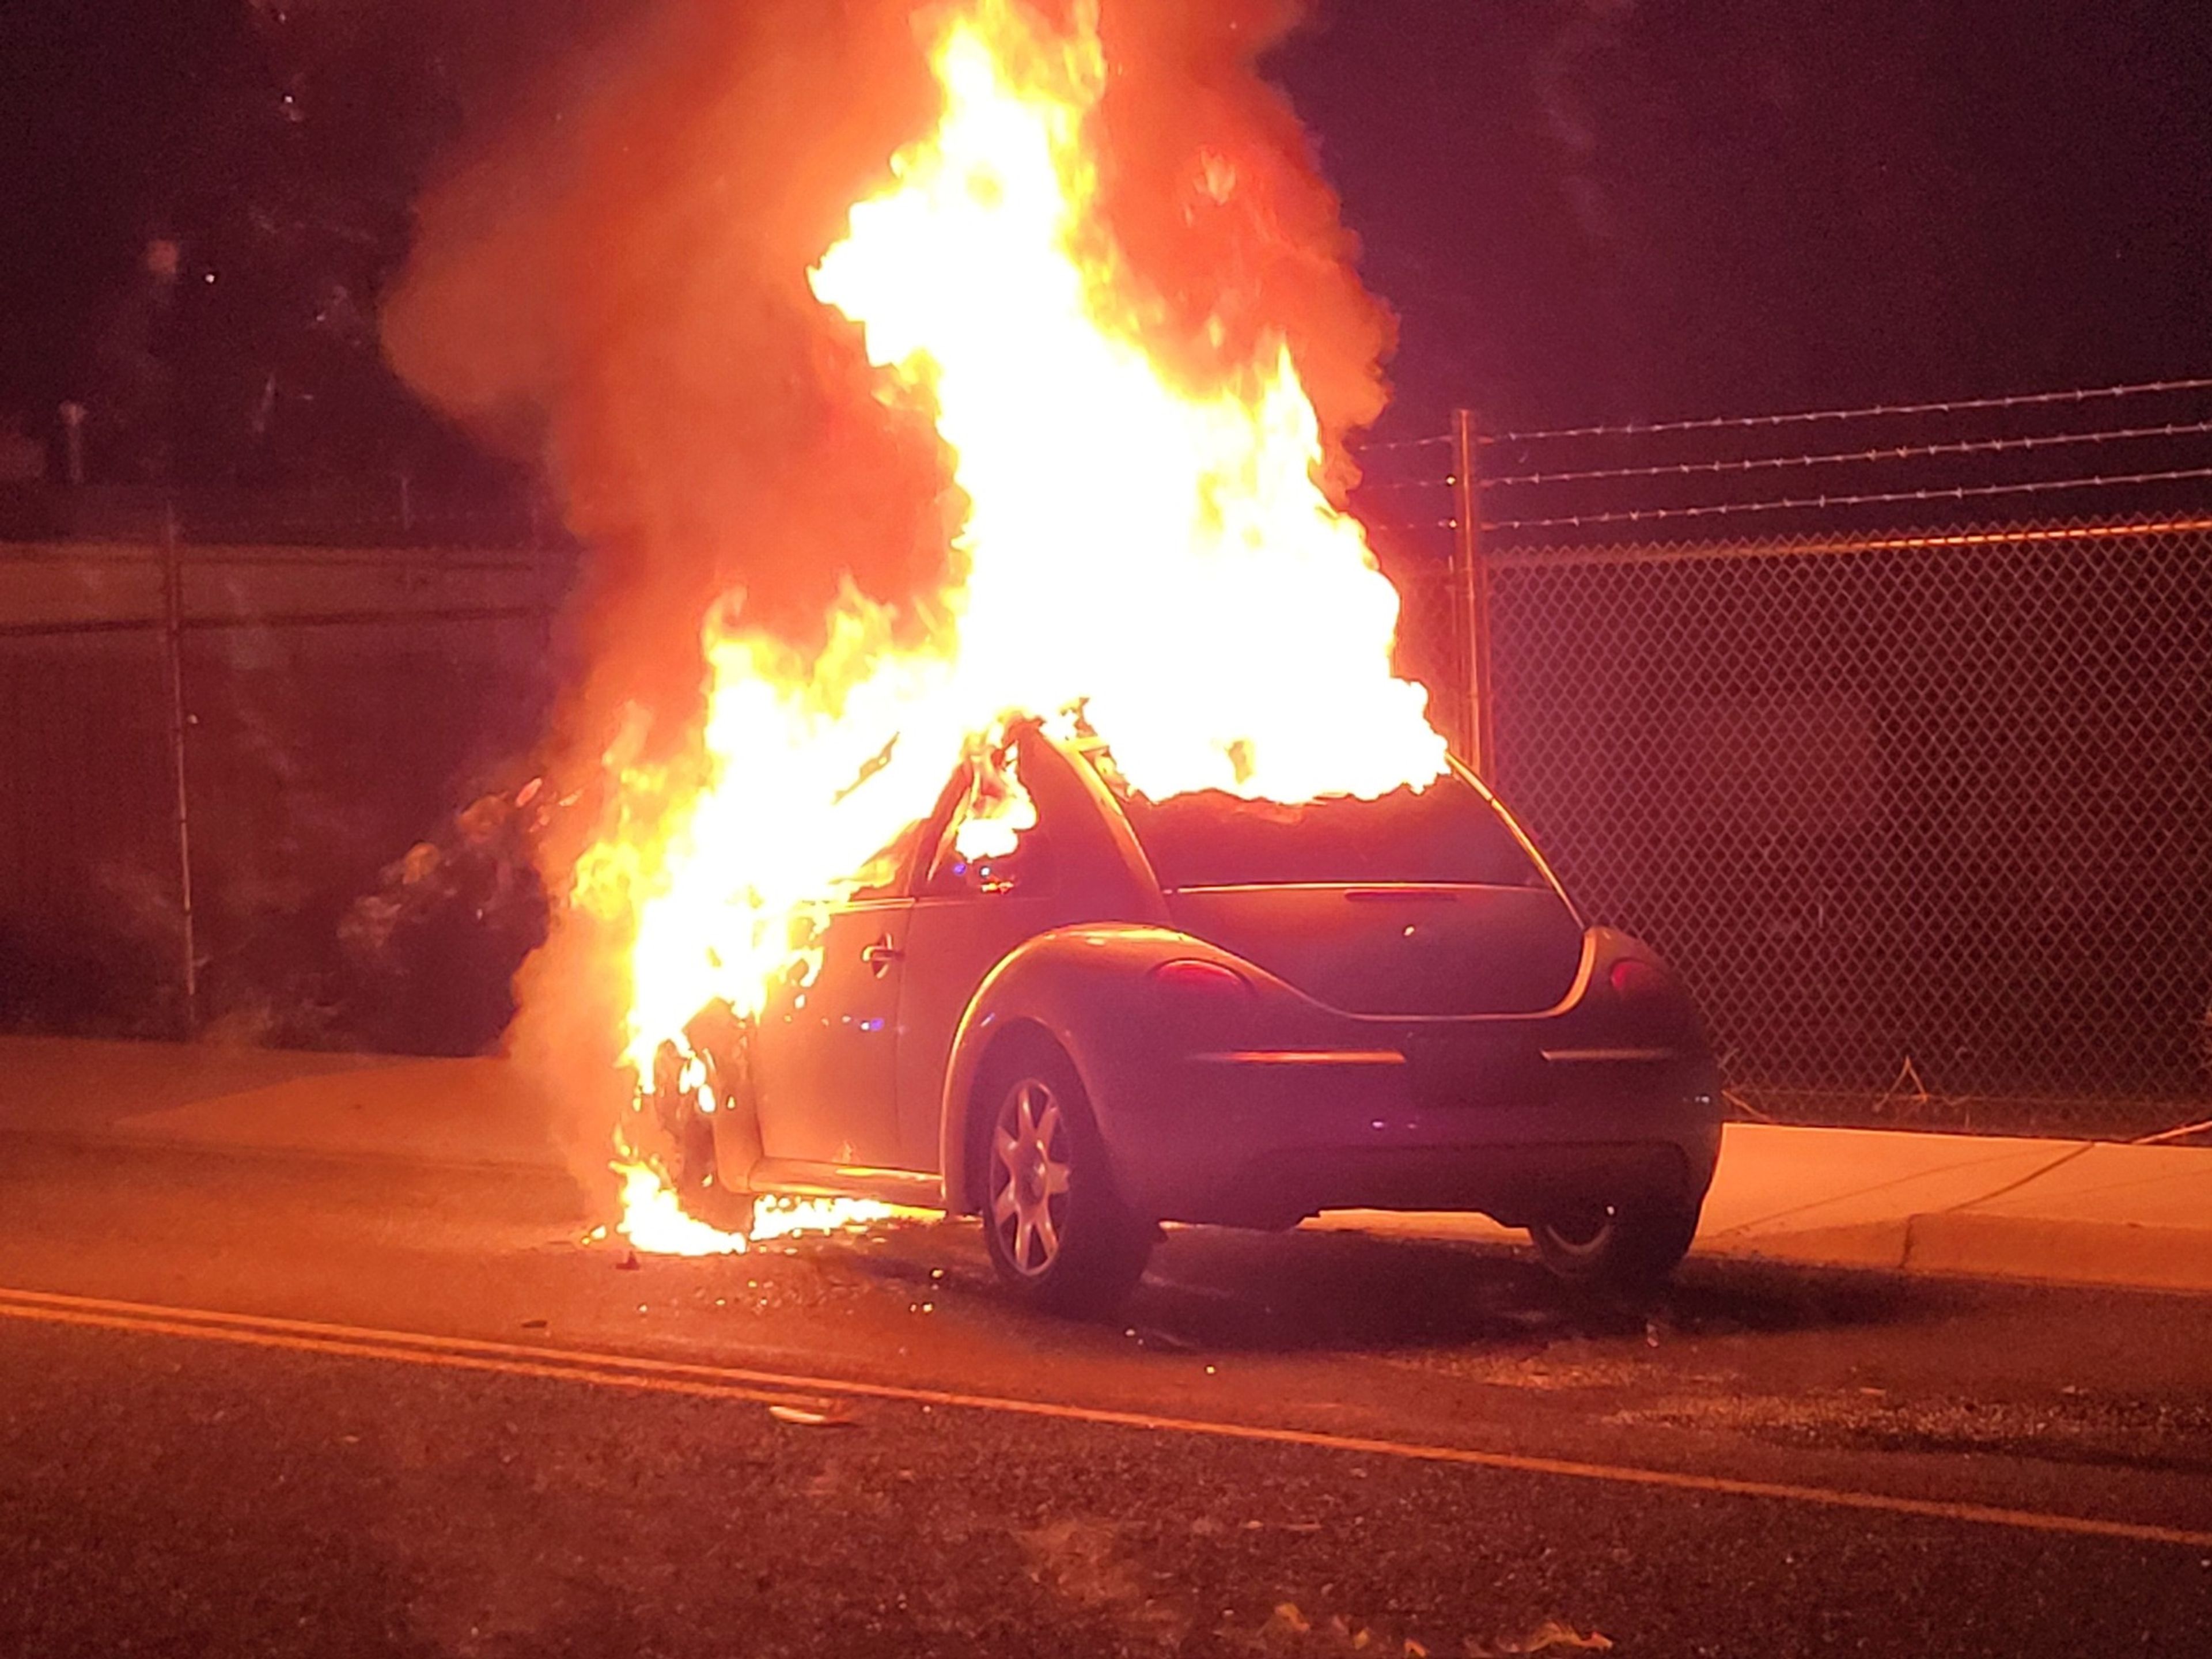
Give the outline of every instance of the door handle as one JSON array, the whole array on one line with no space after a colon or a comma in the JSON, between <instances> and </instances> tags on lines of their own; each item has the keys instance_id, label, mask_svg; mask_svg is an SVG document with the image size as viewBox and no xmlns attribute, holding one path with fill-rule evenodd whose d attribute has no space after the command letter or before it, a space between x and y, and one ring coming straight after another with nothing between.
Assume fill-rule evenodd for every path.
<instances>
[{"instance_id":1,"label":"door handle","mask_svg":"<svg viewBox=\"0 0 2212 1659\"><path fill-rule=\"evenodd\" d=\"M904 953L895 947L890 936L886 935L882 939L863 948L860 953L861 959L878 978L882 977L893 963L902 959Z\"/></svg>"}]
</instances>

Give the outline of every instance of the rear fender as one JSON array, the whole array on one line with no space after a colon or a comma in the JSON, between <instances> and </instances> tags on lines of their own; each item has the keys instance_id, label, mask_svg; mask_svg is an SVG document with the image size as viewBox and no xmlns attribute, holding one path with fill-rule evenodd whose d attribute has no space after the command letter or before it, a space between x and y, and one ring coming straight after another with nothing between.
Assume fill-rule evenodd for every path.
<instances>
[{"instance_id":1,"label":"rear fender","mask_svg":"<svg viewBox=\"0 0 2212 1659\"><path fill-rule=\"evenodd\" d=\"M1249 977L1253 970L1229 953L1170 929L1124 923L1060 928L1033 937L1005 957L978 989L958 1025L945 1085L939 1156L948 1212L968 1213L981 1208L969 1157L979 1081L996 1045L1012 1033L1026 1030L1050 1039L1066 1053L1085 1087L1113 1164L1115 1101L1141 1087L1163 1059L1158 1005L1147 976L1162 962L1194 957L1218 961Z\"/></svg>"}]
</instances>

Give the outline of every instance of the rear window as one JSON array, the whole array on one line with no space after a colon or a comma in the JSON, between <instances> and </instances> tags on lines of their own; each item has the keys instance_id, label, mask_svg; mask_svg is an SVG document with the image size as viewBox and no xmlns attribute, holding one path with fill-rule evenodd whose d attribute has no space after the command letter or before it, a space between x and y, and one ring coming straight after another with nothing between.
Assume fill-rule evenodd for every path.
<instances>
[{"instance_id":1,"label":"rear window","mask_svg":"<svg viewBox=\"0 0 2212 1659\"><path fill-rule=\"evenodd\" d=\"M1480 793L1455 775L1448 775L1419 792L1403 788L1373 800L1338 797L1297 805L1244 799L1219 792L1191 793L1158 804L1126 791L1121 796L1128 818L1163 886L1172 888L1285 883L1344 884L1419 883L1543 887L1544 878L1499 814Z\"/></svg>"}]
</instances>

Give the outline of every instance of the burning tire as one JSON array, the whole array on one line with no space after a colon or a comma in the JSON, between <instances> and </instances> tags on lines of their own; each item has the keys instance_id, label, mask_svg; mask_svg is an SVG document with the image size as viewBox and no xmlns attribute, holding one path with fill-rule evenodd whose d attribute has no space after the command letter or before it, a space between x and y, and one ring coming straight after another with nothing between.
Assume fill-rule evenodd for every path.
<instances>
[{"instance_id":1,"label":"burning tire","mask_svg":"<svg viewBox=\"0 0 2212 1659\"><path fill-rule=\"evenodd\" d=\"M711 1176L714 1163L711 1124L694 1104L691 1091L680 1085L684 1060L673 1043L664 1042L656 1053L652 1100L653 1115L659 1144L651 1149L671 1188L685 1200Z\"/></svg>"},{"instance_id":2,"label":"burning tire","mask_svg":"<svg viewBox=\"0 0 2212 1659\"><path fill-rule=\"evenodd\" d=\"M1571 1285L1625 1290L1646 1290L1662 1282L1686 1255L1698 1227L1698 1207L1667 1205L1613 1206L1591 1204L1565 1211L1533 1224L1529 1231L1540 1257L1553 1275Z\"/></svg>"},{"instance_id":3,"label":"burning tire","mask_svg":"<svg viewBox=\"0 0 2212 1659\"><path fill-rule=\"evenodd\" d=\"M1021 1040L990 1073L983 1086L977 1190L983 1195L982 1219L990 1256L1000 1279L1024 1304L1070 1316L1103 1313L1119 1305L1141 1277L1154 1236L1152 1227L1128 1213L1112 1188L1096 1124L1079 1079L1065 1054L1048 1040Z\"/></svg>"},{"instance_id":4,"label":"burning tire","mask_svg":"<svg viewBox=\"0 0 2212 1659\"><path fill-rule=\"evenodd\" d=\"M659 1143L653 1156L684 1212L724 1231L750 1232L756 1197L720 1168L714 1120L695 1105L693 1092L680 1086L684 1061L673 1044L664 1043L656 1056L653 1103ZM708 1090L723 1114L753 1112L743 1030L732 1018L728 1030L710 1027L719 1041L709 1047L698 1026L690 1032Z\"/></svg>"}]
</instances>

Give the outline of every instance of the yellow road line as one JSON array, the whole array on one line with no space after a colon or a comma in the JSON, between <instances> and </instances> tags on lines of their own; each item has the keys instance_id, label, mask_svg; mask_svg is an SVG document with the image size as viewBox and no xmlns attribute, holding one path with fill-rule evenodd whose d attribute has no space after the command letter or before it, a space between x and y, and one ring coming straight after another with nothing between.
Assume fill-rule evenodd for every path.
<instances>
[{"instance_id":1,"label":"yellow road line","mask_svg":"<svg viewBox=\"0 0 2212 1659\"><path fill-rule=\"evenodd\" d=\"M1753 1498L2046 1533L2212 1549L2212 1532L1978 1504L1365 1437L1293 1428L1181 1418L1063 1403L657 1359L611 1352L563 1349L0 1288L0 1317L591 1384L647 1392L781 1404L811 1395L866 1398L1110 1426L1723 1496Z\"/></svg>"}]
</instances>

